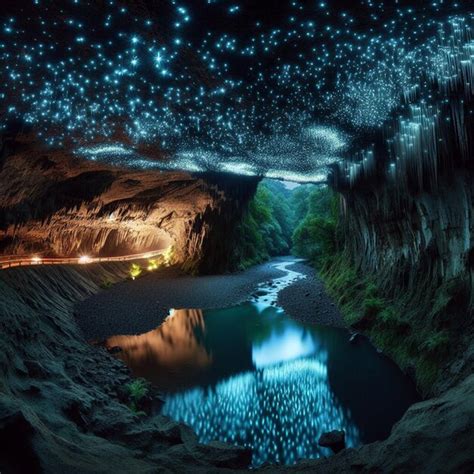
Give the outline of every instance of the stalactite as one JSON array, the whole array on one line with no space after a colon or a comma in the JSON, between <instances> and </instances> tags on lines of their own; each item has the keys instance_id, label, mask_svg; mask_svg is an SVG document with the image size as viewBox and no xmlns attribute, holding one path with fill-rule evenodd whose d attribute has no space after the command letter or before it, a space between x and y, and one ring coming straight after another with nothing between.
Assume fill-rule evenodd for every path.
<instances>
[{"instance_id":1,"label":"stalactite","mask_svg":"<svg viewBox=\"0 0 474 474\"><path fill-rule=\"evenodd\" d=\"M471 25L454 19L450 24L449 32L441 31L438 40L429 58L428 79L423 78L417 86L411 86L402 93L400 110L378 132L379 138L386 137L382 150L371 147L356 153L350 158L340 163L336 187L340 189L383 185L394 188L394 192L405 192L411 189L422 191L438 188L439 175L453 172L457 168L469 165L473 159L474 143L473 111L474 103L474 42L471 36Z\"/></svg>"}]
</instances>

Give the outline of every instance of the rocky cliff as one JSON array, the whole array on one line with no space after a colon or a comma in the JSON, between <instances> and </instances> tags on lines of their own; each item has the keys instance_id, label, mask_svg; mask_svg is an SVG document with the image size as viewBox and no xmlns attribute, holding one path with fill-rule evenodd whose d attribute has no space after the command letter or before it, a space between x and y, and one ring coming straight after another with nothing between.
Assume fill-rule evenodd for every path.
<instances>
[{"instance_id":1,"label":"rocky cliff","mask_svg":"<svg viewBox=\"0 0 474 474\"><path fill-rule=\"evenodd\" d=\"M340 196L340 224L342 253L359 277L359 282L365 281L365 290L360 288L357 294L366 296L359 306L359 314L350 321L358 329L368 331L375 342L389 352L404 369L413 372L425 393L436 393L460 381L474 370L472 343L473 323L474 214L473 175L471 155L461 150L452 140L452 159L438 152L429 160L417 153L391 164L387 158L390 148L381 144L377 153L370 155L363 160L335 170L332 177L333 186ZM346 305L347 288L333 288ZM472 136L471 122L465 121L465 136ZM340 261L333 275L344 270ZM428 147L432 137L423 145Z\"/></svg>"}]
</instances>

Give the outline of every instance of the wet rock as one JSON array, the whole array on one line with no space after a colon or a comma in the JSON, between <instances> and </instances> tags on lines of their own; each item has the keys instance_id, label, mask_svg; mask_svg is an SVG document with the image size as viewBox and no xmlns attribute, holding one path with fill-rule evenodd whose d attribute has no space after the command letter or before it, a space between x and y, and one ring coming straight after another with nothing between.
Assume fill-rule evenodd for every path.
<instances>
[{"instance_id":1,"label":"wet rock","mask_svg":"<svg viewBox=\"0 0 474 474\"><path fill-rule=\"evenodd\" d=\"M27 395L36 396L40 395L41 391L41 388L37 385L33 384L29 384L27 388L24 391Z\"/></svg>"},{"instance_id":2,"label":"wet rock","mask_svg":"<svg viewBox=\"0 0 474 474\"><path fill-rule=\"evenodd\" d=\"M362 336L358 333L353 333L350 338L349 341L349 342L353 344L359 341Z\"/></svg>"},{"instance_id":3,"label":"wet rock","mask_svg":"<svg viewBox=\"0 0 474 474\"><path fill-rule=\"evenodd\" d=\"M321 437L319 438L318 443L320 446L329 448L335 453L339 452L345 448L345 432L341 430L334 430L334 431L323 433Z\"/></svg>"},{"instance_id":4,"label":"wet rock","mask_svg":"<svg viewBox=\"0 0 474 474\"><path fill-rule=\"evenodd\" d=\"M232 446L219 442L212 442L206 445L198 445L195 449L197 459L201 458L217 467L232 469L245 469L250 465L252 458L252 451L248 449Z\"/></svg>"},{"instance_id":5,"label":"wet rock","mask_svg":"<svg viewBox=\"0 0 474 474\"><path fill-rule=\"evenodd\" d=\"M162 426L157 432L158 436L162 439L167 441L168 443L175 444L179 444L183 443L183 439L182 434L181 427L179 423L173 421L169 421L166 425Z\"/></svg>"},{"instance_id":6,"label":"wet rock","mask_svg":"<svg viewBox=\"0 0 474 474\"><path fill-rule=\"evenodd\" d=\"M84 411L84 407L76 400L69 403L64 409L63 411L67 418L68 418L76 424L81 430L85 430L89 424L87 417Z\"/></svg>"},{"instance_id":7,"label":"wet rock","mask_svg":"<svg viewBox=\"0 0 474 474\"><path fill-rule=\"evenodd\" d=\"M42 379L47 378L48 374L48 372L40 362L33 360L25 360L24 363L27 369L29 377L34 378L38 378Z\"/></svg>"}]
</instances>

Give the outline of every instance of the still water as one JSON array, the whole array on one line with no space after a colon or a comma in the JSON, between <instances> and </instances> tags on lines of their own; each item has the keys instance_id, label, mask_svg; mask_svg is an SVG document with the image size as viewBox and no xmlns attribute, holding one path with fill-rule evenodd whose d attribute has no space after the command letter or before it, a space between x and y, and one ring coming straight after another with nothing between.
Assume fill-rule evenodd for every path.
<instances>
[{"instance_id":1,"label":"still water","mask_svg":"<svg viewBox=\"0 0 474 474\"><path fill-rule=\"evenodd\" d=\"M253 452L253 465L257 466L265 462L291 464L299 460L331 455L330 449L318 447L317 441L322 433L336 429L344 429L348 447L386 438L395 422L399 420L410 404L418 400L413 384L391 361L381 354L364 338L359 338L353 343L349 342L349 333L345 330L322 326L302 324L290 318L276 305L274 296L280 287L301 276L288 273L283 283L276 280L253 301L236 307L214 310L185 309L173 310L163 324L156 329L138 336L114 336L107 341L107 347L119 346L123 349L118 355L131 369L135 376L146 378L166 394L162 413L193 428L202 443L217 440L251 448Z\"/></svg>"}]
</instances>

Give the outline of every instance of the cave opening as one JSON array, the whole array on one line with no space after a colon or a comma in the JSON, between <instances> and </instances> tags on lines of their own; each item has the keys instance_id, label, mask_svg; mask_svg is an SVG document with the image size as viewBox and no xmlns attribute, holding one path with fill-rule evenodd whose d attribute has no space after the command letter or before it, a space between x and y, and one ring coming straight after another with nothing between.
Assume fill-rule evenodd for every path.
<instances>
[{"instance_id":1,"label":"cave opening","mask_svg":"<svg viewBox=\"0 0 474 474\"><path fill-rule=\"evenodd\" d=\"M264 179L258 185L255 193L244 212L240 226L239 241L243 249L240 266L242 269L276 256L293 255L314 261L325 251L324 246L333 245L331 230L335 225L337 210L336 195L327 185L302 184L291 182L283 182L278 180Z\"/></svg>"}]
</instances>

